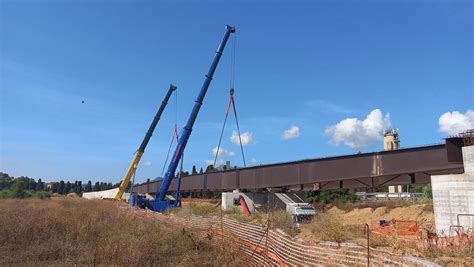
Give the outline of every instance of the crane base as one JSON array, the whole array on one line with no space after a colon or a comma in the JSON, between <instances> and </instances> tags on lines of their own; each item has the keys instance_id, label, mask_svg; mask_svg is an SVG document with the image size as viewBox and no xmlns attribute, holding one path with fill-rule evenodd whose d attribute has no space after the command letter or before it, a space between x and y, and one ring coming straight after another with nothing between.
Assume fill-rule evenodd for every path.
<instances>
[{"instance_id":1,"label":"crane base","mask_svg":"<svg viewBox=\"0 0 474 267\"><path fill-rule=\"evenodd\" d=\"M140 207L141 208L146 208L153 211L158 212L162 212L168 209L173 208L179 207L181 205L180 201L172 200L162 200L164 201L156 200L149 200L142 196L138 195L136 197L136 206Z\"/></svg>"}]
</instances>

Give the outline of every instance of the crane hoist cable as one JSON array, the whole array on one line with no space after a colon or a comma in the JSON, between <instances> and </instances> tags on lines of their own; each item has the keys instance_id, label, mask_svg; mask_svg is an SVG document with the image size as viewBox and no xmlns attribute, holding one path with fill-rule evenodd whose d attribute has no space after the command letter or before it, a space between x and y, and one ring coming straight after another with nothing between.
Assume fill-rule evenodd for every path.
<instances>
[{"instance_id":1,"label":"crane hoist cable","mask_svg":"<svg viewBox=\"0 0 474 267\"><path fill-rule=\"evenodd\" d=\"M246 167L246 163L241 136L240 130L237 113L235 103L235 101L233 96L235 92L234 88L235 76L235 62L236 40L236 35L234 35L233 42L233 46L231 58L231 66L230 91L230 95L229 102L227 108L223 125L217 148L213 165L214 167L216 164L219 153L223 135L229 112L231 105L233 109L236 122L237 129L241 151L244 167Z\"/></svg>"},{"instance_id":2,"label":"crane hoist cable","mask_svg":"<svg viewBox=\"0 0 474 267\"><path fill-rule=\"evenodd\" d=\"M161 176L162 178L165 170L165 168L169 159L170 152L175 139L176 139L177 142L179 138L179 135L177 129L177 124L175 123L174 127L173 132L170 143L167 153L165 161L162 169Z\"/></svg>"},{"instance_id":3,"label":"crane hoist cable","mask_svg":"<svg viewBox=\"0 0 474 267\"><path fill-rule=\"evenodd\" d=\"M243 146L238 118L236 108L235 101L233 96L235 92L234 88L230 88L230 97L228 105L225 116L224 122L221 131L216 153L215 152L214 167L216 163L219 153L223 135L228 116L230 109L231 105L232 106L237 128L241 152L243 161L244 167L246 167L246 162L244 153Z\"/></svg>"},{"instance_id":4,"label":"crane hoist cable","mask_svg":"<svg viewBox=\"0 0 474 267\"><path fill-rule=\"evenodd\" d=\"M170 142L170 143L165 160L162 170L161 175L159 176L163 177L164 173L166 167L168 162L171 149L175 139L177 143L179 139L178 128L178 123L177 125L178 117L178 95L176 91L175 96L175 120L173 132Z\"/></svg>"}]
</instances>

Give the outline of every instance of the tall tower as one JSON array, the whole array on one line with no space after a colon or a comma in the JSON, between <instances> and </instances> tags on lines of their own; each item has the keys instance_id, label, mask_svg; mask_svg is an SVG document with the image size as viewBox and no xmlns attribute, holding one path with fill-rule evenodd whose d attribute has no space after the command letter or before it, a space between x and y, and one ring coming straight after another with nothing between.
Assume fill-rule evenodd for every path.
<instances>
[{"instance_id":1,"label":"tall tower","mask_svg":"<svg viewBox=\"0 0 474 267\"><path fill-rule=\"evenodd\" d=\"M384 150L394 150L399 149L400 143L398 129L392 129L388 130L385 130L384 133Z\"/></svg>"},{"instance_id":2,"label":"tall tower","mask_svg":"<svg viewBox=\"0 0 474 267\"><path fill-rule=\"evenodd\" d=\"M399 149L400 146L399 133L398 129L391 129L387 130L384 130L384 149L385 151L390 150L394 150ZM390 186L388 187L389 191L389 193L401 193L402 191L402 187L403 186L400 185L396 186Z\"/></svg>"}]
</instances>

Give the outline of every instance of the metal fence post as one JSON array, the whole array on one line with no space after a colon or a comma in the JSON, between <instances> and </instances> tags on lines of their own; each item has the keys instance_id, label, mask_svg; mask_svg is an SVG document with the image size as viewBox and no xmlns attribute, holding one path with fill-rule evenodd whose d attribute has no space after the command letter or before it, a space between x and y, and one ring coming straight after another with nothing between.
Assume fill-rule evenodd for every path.
<instances>
[{"instance_id":1,"label":"metal fence post","mask_svg":"<svg viewBox=\"0 0 474 267\"><path fill-rule=\"evenodd\" d=\"M367 266L369 267L370 265L370 229L369 224L366 223L365 225L365 229L367 236Z\"/></svg>"}]
</instances>

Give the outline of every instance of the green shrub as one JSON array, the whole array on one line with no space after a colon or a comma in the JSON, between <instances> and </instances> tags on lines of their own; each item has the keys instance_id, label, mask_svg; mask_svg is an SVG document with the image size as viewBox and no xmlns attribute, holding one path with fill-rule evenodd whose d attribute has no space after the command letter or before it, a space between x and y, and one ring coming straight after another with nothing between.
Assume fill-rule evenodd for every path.
<instances>
[{"instance_id":1,"label":"green shrub","mask_svg":"<svg viewBox=\"0 0 474 267\"><path fill-rule=\"evenodd\" d=\"M5 189L0 191L0 199L17 198L23 199L26 198L47 199L51 197L51 193L44 191L40 191L24 190L16 188L17 189L11 188L13 189Z\"/></svg>"},{"instance_id":2,"label":"green shrub","mask_svg":"<svg viewBox=\"0 0 474 267\"><path fill-rule=\"evenodd\" d=\"M3 189L5 190L1 190L0 193L0 199L3 199L12 198L12 194L11 190L7 189Z\"/></svg>"},{"instance_id":3,"label":"green shrub","mask_svg":"<svg viewBox=\"0 0 474 267\"><path fill-rule=\"evenodd\" d=\"M316 202L328 204L333 203L352 203L356 201L357 197L354 191L350 189L338 189L334 190L312 191L306 192L306 200L310 203L316 203Z\"/></svg>"}]
</instances>

